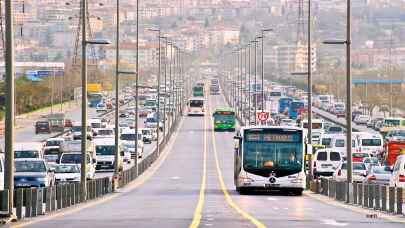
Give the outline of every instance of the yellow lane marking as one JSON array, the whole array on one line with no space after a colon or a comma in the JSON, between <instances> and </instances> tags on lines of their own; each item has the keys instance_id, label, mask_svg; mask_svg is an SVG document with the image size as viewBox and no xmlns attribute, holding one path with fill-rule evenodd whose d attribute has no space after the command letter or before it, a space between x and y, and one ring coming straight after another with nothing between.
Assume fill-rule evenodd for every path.
<instances>
[{"instance_id":1,"label":"yellow lane marking","mask_svg":"<svg viewBox=\"0 0 405 228\"><path fill-rule=\"evenodd\" d=\"M113 193L106 196L98 200L90 201L87 203L79 204L75 206L68 208L64 209L61 211L56 211L48 215L38 217L31 220L19 222L14 224L10 224L10 227L23 227L54 219L60 217L72 214L80 211L84 209L92 207L108 202L121 195L120 193ZM178 131L176 131L165 148L161 154L160 158L155 162L141 175L135 180L122 189L123 192L128 192L133 190L139 187L152 177L161 166L171 152L178 135ZM182 128L184 120L182 117L178 129Z\"/></svg>"},{"instance_id":2,"label":"yellow lane marking","mask_svg":"<svg viewBox=\"0 0 405 228\"><path fill-rule=\"evenodd\" d=\"M222 173L219 162L217 148L215 136L215 134L213 130L211 130L212 141L214 154L215 161L218 179L219 179L221 189L224 195L225 199L229 206L230 206L235 210L244 218L248 220L257 227L260 228L265 228L266 226L262 223L246 212L237 205L232 199L229 194L227 190L224 182ZM209 109L209 114L211 117L211 122L213 122L213 118L212 117L211 112Z\"/></svg>"},{"instance_id":3,"label":"yellow lane marking","mask_svg":"<svg viewBox=\"0 0 405 228\"><path fill-rule=\"evenodd\" d=\"M311 198L321 202L332 206L339 207L353 211L358 213L367 215L368 214L378 214L377 218L399 223L405 223L405 219L402 217L398 217L391 215L385 214L378 211L374 211L357 207L355 206L349 205L332 200L331 200L325 196L319 195L305 191L304 194L305 195Z\"/></svg>"},{"instance_id":4,"label":"yellow lane marking","mask_svg":"<svg viewBox=\"0 0 405 228\"><path fill-rule=\"evenodd\" d=\"M205 114L204 116L204 134L203 163L203 170L202 179L200 187L199 198L197 206L194 212L192 223L190 224L189 228L195 228L199 227L201 221L202 215L202 211L204 206L205 196L206 181L207 167L207 132L206 134L207 126L207 118Z\"/></svg>"}]
</instances>

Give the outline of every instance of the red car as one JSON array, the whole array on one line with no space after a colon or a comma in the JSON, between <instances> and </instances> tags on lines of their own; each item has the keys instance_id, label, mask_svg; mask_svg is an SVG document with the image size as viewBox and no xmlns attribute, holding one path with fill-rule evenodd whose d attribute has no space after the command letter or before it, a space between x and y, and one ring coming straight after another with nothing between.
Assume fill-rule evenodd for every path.
<instances>
[{"instance_id":1,"label":"red car","mask_svg":"<svg viewBox=\"0 0 405 228\"><path fill-rule=\"evenodd\" d=\"M370 154L366 153L352 153L352 161L354 162L358 162L362 163L364 158L369 157L370 157Z\"/></svg>"}]
</instances>

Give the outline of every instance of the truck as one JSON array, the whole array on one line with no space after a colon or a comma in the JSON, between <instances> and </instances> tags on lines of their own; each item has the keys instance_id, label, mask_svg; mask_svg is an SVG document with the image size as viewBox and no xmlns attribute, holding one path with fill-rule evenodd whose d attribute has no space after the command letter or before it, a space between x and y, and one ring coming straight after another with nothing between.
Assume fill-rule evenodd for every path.
<instances>
[{"instance_id":1,"label":"truck","mask_svg":"<svg viewBox=\"0 0 405 228\"><path fill-rule=\"evenodd\" d=\"M384 158L386 165L390 167L392 169L396 161L398 156L402 154L405 154L405 137L395 137L390 140L386 141L384 145Z\"/></svg>"}]
</instances>

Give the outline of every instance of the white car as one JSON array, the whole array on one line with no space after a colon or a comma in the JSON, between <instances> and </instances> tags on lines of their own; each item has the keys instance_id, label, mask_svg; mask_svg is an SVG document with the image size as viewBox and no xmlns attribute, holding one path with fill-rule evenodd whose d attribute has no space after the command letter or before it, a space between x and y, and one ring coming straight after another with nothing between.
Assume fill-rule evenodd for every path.
<instances>
[{"instance_id":1,"label":"white car","mask_svg":"<svg viewBox=\"0 0 405 228\"><path fill-rule=\"evenodd\" d=\"M353 167L352 178L353 182L363 182L366 176L367 176L367 172L366 167L363 163L354 162L352 163ZM337 181L346 181L347 179L347 163L345 162L343 163L342 163L338 169L336 169L334 173L332 179L336 180Z\"/></svg>"},{"instance_id":2,"label":"white car","mask_svg":"<svg viewBox=\"0 0 405 228\"><path fill-rule=\"evenodd\" d=\"M81 177L81 173L79 165L75 164L60 164L55 166L55 171L54 169L56 183L69 182L80 182Z\"/></svg>"},{"instance_id":3,"label":"white car","mask_svg":"<svg viewBox=\"0 0 405 228\"><path fill-rule=\"evenodd\" d=\"M100 104L97 104L96 108L96 112L107 112L107 108L106 104L102 103L98 103Z\"/></svg>"},{"instance_id":4,"label":"white car","mask_svg":"<svg viewBox=\"0 0 405 228\"><path fill-rule=\"evenodd\" d=\"M392 175L390 179L390 186L396 187L400 187L405 188L405 155L400 155L399 157L398 155L396 162L394 166Z\"/></svg>"},{"instance_id":5,"label":"white car","mask_svg":"<svg viewBox=\"0 0 405 228\"><path fill-rule=\"evenodd\" d=\"M367 115L359 114L361 115L357 115L354 120L355 123L358 124L365 125L370 121L370 117L371 116Z\"/></svg>"},{"instance_id":6,"label":"white car","mask_svg":"<svg viewBox=\"0 0 405 228\"><path fill-rule=\"evenodd\" d=\"M280 124L280 126L287 126L285 127L290 126L296 126L296 121L292 119L284 118L285 119L281 119Z\"/></svg>"}]
</instances>

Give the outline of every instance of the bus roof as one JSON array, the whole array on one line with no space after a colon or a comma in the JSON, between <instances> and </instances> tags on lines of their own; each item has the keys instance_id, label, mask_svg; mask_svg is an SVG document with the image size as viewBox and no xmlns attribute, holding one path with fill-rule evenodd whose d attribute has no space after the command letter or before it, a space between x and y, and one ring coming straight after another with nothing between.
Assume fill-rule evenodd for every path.
<instances>
[{"instance_id":1,"label":"bus roof","mask_svg":"<svg viewBox=\"0 0 405 228\"><path fill-rule=\"evenodd\" d=\"M234 109L227 107L219 107L221 108L216 108L214 111L214 113L219 112L233 112L234 113L235 112Z\"/></svg>"}]
</instances>

